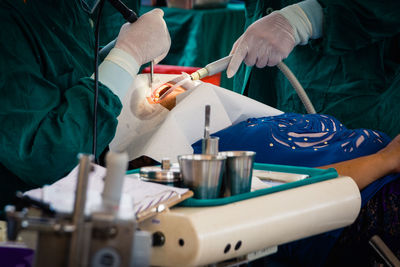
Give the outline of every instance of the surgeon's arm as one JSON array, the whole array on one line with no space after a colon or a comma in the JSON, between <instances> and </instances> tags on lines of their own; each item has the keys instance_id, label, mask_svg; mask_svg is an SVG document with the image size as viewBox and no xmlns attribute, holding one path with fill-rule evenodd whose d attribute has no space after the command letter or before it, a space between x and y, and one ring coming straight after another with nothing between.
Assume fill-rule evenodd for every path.
<instances>
[{"instance_id":1,"label":"surgeon's arm","mask_svg":"<svg viewBox=\"0 0 400 267\"><path fill-rule=\"evenodd\" d=\"M388 145L377 153L334 164L321 167L322 168L335 168L340 175L345 175L351 177L355 181L359 188L361 190L376 180L386 175L393 173L400 173L400 135L399 135L391 141Z\"/></svg>"},{"instance_id":2,"label":"surgeon's arm","mask_svg":"<svg viewBox=\"0 0 400 267\"><path fill-rule=\"evenodd\" d=\"M0 66L0 132L0 156L1 170L5 168L14 175L2 173L2 182L9 181L9 184L21 184L21 180L27 186L32 187L50 184L69 173L78 162L77 155L81 153L92 153L93 132L92 128L93 114L94 82L90 77L86 77L88 64L83 62L82 67L74 64L74 59L70 56L64 56L60 48L45 44L31 32L26 30L26 25L15 25L14 19L11 14L0 19L7 30L0 31L0 40L8 40L0 43L0 48L2 59ZM99 84L98 99L98 114L97 149L99 154L106 148L114 136L117 123L117 117L120 113L122 107L119 98L103 84ZM90 60L89 56L82 58ZM83 48L90 48L89 44Z\"/></svg>"},{"instance_id":3,"label":"surgeon's arm","mask_svg":"<svg viewBox=\"0 0 400 267\"><path fill-rule=\"evenodd\" d=\"M93 79L89 77L78 78L84 68L72 68L75 66L52 66L57 64L57 57L47 53L54 48L40 45L30 40L35 38L27 35L23 28L14 27L12 35L8 35L7 31L1 31L0 39L9 41L0 44L3 62L0 66L0 119L1 123L0 148L0 163L21 180L29 186L41 186L52 183L64 176L78 163L77 157L78 153L91 153L93 137L92 127L93 115L94 83ZM97 149L99 155L113 139L117 125L117 117L120 113L122 107L119 97L123 97L123 91L114 93L101 82L98 94ZM141 64L160 55L164 51L156 50L134 59ZM124 33L132 34L130 24ZM152 16L157 15L162 21L162 16L154 11ZM66 73L59 73L59 69L67 69ZM122 88L111 88L116 91ZM152 45L151 41L145 45ZM164 46L169 48L168 43ZM124 46L118 48L123 50ZM4 179L13 179L9 177Z\"/></svg>"},{"instance_id":4,"label":"surgeon's arm","mask_svg":"<svg viewBox=\"0 0 400 267\"><path fill-rule=\"evenodd\" d=\"M0 159L1 164L24 182L30 186L41 186L52 183L64 176L78 163L77 157L78 153L92 153L92 133L94 86L93 80L88 77L83 77L68 88L64 88L48 80L40 71L42 67L36 60L35 56L25 53L14 60L10 68L0 68L0 78L3 83L0 87L2 97L0 99L1 112ZM114 136L117 123L117 118L122 108L120 100L105 85L99 84L98 110L97 152L101 153L108 145ZM8 59L14 58L15 52L3 50L3 56ZM29 49L23 42L17 47Z\"/></svg>"}]
</instances>

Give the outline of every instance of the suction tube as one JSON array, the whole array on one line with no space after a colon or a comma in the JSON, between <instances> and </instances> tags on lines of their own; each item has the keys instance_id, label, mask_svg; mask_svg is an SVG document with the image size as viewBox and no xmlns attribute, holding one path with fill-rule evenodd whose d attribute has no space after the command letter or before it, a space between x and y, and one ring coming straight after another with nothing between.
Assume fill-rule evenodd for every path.
<instances>
[{"instance_id":1,"label":"suction tube","mask_svg":"<svg viewBox=\"0 0 400 267\"><path fill-rule=\"evenodd\" d=\"M276 65L282 72L286 77L295 90L306 109L307 113L311 114L315 114L316 112L308 96L298 80L288 67L287 65L281 62ZM198 70L190 75L193 80L198 80L208 76L210 76L225 70L228 66L233 55L228 56L220 59L216 61L209 64L203 68Z\"/></svg>"},{"instance_id":2,"label":"suction tube","mask_svg":"<svg viewBox=\"0 0 400 267\"><path fill-rule=\"evenodd\" d=\"M293 86L299 97L306 109L307 113L312 114L316 114L316 111L304 89L293 73L291 71L285 63L281 62L277 64L278 69L279 68L289 81L292 86Z\"/></svg>"}]
</instances>

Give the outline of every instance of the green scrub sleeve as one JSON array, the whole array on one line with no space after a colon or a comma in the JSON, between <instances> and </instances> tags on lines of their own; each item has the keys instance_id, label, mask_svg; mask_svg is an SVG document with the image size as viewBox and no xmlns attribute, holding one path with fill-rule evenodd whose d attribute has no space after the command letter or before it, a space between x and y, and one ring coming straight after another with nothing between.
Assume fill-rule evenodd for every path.
<instances>
[{"instance_id":1,"label":"green scrub sleeve","mask_svg":"<svg viewBox=\"0 0 400 267\"><path fill-rule=\"evenodd\" d=\"M400 1L396 0L386 0L382 1L368 0L355 0L351 1L333 0L318 0L322 7L324 15L323 30L322 48L325 53L333 55L341 55L353 50L357 50L365 47L389 37L392 37L400 32Z\"/></svg>"},{"instance_id":2,"label":"green scrub sleeve","mask_svg":"<svg viewBox=\"0 0 400 267\"><path fill-rule=\"evenodd\" d=\"M89 77L82 77L82 71L77 71L78 67L61 69L51 65L52 61L45 61L46 55L32 50L32 46L25 41L15 30L11 39L21 40L0 45L3 57L0 63L0 121L1 125L0 144L0 163L27 184L31 186L41 186L52 183L66 175L78 162L77 157L78 153L92 153L92 125L93 115L94 81ZM122 108L119 98L103 85L99 83L98 109L97 150L99 155L106 148L114 136L117 124L117 118Z\"/></svg>"},{"instance_id":3,"label":"green scrub sleeve","mask_svg":"<svg viewBox=\"0 0 400 267\"><path fill-rule=\"evenodd\" d=\"M33 186L41 186L52 183L64 176L78 163L77 157L78 153L91 153L92 143L93 97L94 99L93 82L90 78L82 78L79 83L68 89L61 95L57 87L31 75L23 74L21 80L30 80L30 87L25 87L19 82L6 81L6 86L10 91L6 98L9 102L1 101L6 107L6 115L1 115L2 127L1 148L2 152L0 156L2 164L26 183ZM106 87L99 85L97 145L97 150L100 154L113 138L117 124L116 117L120 114L121 104L118 98Z\"/></svg>"}]
</instances>

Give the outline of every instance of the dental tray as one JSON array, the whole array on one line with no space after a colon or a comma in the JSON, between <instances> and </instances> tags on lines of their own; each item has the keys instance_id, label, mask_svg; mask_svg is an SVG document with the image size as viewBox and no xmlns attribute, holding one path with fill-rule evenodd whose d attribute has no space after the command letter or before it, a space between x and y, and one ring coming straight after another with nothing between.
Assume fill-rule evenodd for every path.
<instances>
[{"instance_id":1,"label":"dental tray","mask_svg":"<svg viewBox=\"0 0 400 267\"><path fill-rule=\"evenodd\" d=\"M216 206L228 204L260 196L269 194L294 188L319 182L339 177L338 174L334 168L326 169L322 169L282 165L254 163L254 169L255 171L259 170L266 171L266 173L272 173L274 177L282 177L280 180L284 182L284 183L270 187L261 189L254 191L228 197L212 199L202 199L190 198L178 204L178 206L191 207L197 207ZM285 173L296 174L294 175L287 175L287 178L283 179L284 175L280 176L279 173ZM265 178L270 179L266 177L260 177L263 181Z\"/></svg>"}]
</instances>

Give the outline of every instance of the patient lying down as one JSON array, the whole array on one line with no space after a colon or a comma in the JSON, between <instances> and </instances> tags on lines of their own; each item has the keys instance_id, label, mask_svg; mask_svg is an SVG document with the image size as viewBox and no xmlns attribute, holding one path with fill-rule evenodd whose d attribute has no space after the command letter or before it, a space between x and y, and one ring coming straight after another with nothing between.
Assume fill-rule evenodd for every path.
<instances>
[{"instance_id":1,"label":"patient lying down","mask_svg":"<svg viewBox=\"0 0 400 267\"><path fill-rule=\"evenodd\" d=\"M358 218L354 224L335 234L323 234L286 245L281 247L278 252L273 258L289 260L296 266L302 265L306 266L335 265L352 262L360 266L366 266L373 261L373 254L365 254L369 249L368 240L378 233L400 259L400 178L400 134L392 140L386 135L380 132L366 129L348 129L333 117L327 115L311 114L287 114L257 118L251 118L229 127L214 134L220 138L220 151L237 150L249 150L257 152L255 162L326 168L335 168L339 174L352 177L361 191L363 207ZM186 89L182 88L165 98L161 104L169 110L173 109L176 104L176 96ZM142 157L131 163L130 167L135 168L145 165L151 165L157 162L147 157ZM195 153L201 153L201 140L193 144ZM150 98L148 103L153 103Z\"/></svg>"},{"instance_id":2,"label":"patient lying down","mask_svg":"<svg viewBox=\"0 0 400 267\"><path fill-rule=\"evenodd\" d=\"M385 148L389 141L389 137L382 133L365 129L349 130L334 118L326 115L312 115L285 114L268 118L250 119L214 134L220 137L220 150L251 150L257 152L256 162L295 165L325 168L333 167L337 169L338 173L352 177L361 190L371 183L387 174L400 172L400 136L398 136ZM174 91L157 103L171 111L176 106L176 97L187 90L183 87L177 87ZM160 96L174 84L165 83L158 88ZM196 153L200 153L201 143L197 142L193 146ZM156 104L156 100L150 96L146 98L149 104ZM282 148L286 149L283 157L276 156ZM287 140L278 140L283 134ZM147 162L153 162L149 157ZM272 141L267 143L266 138Z\"/></svg>"}]
</instances>

